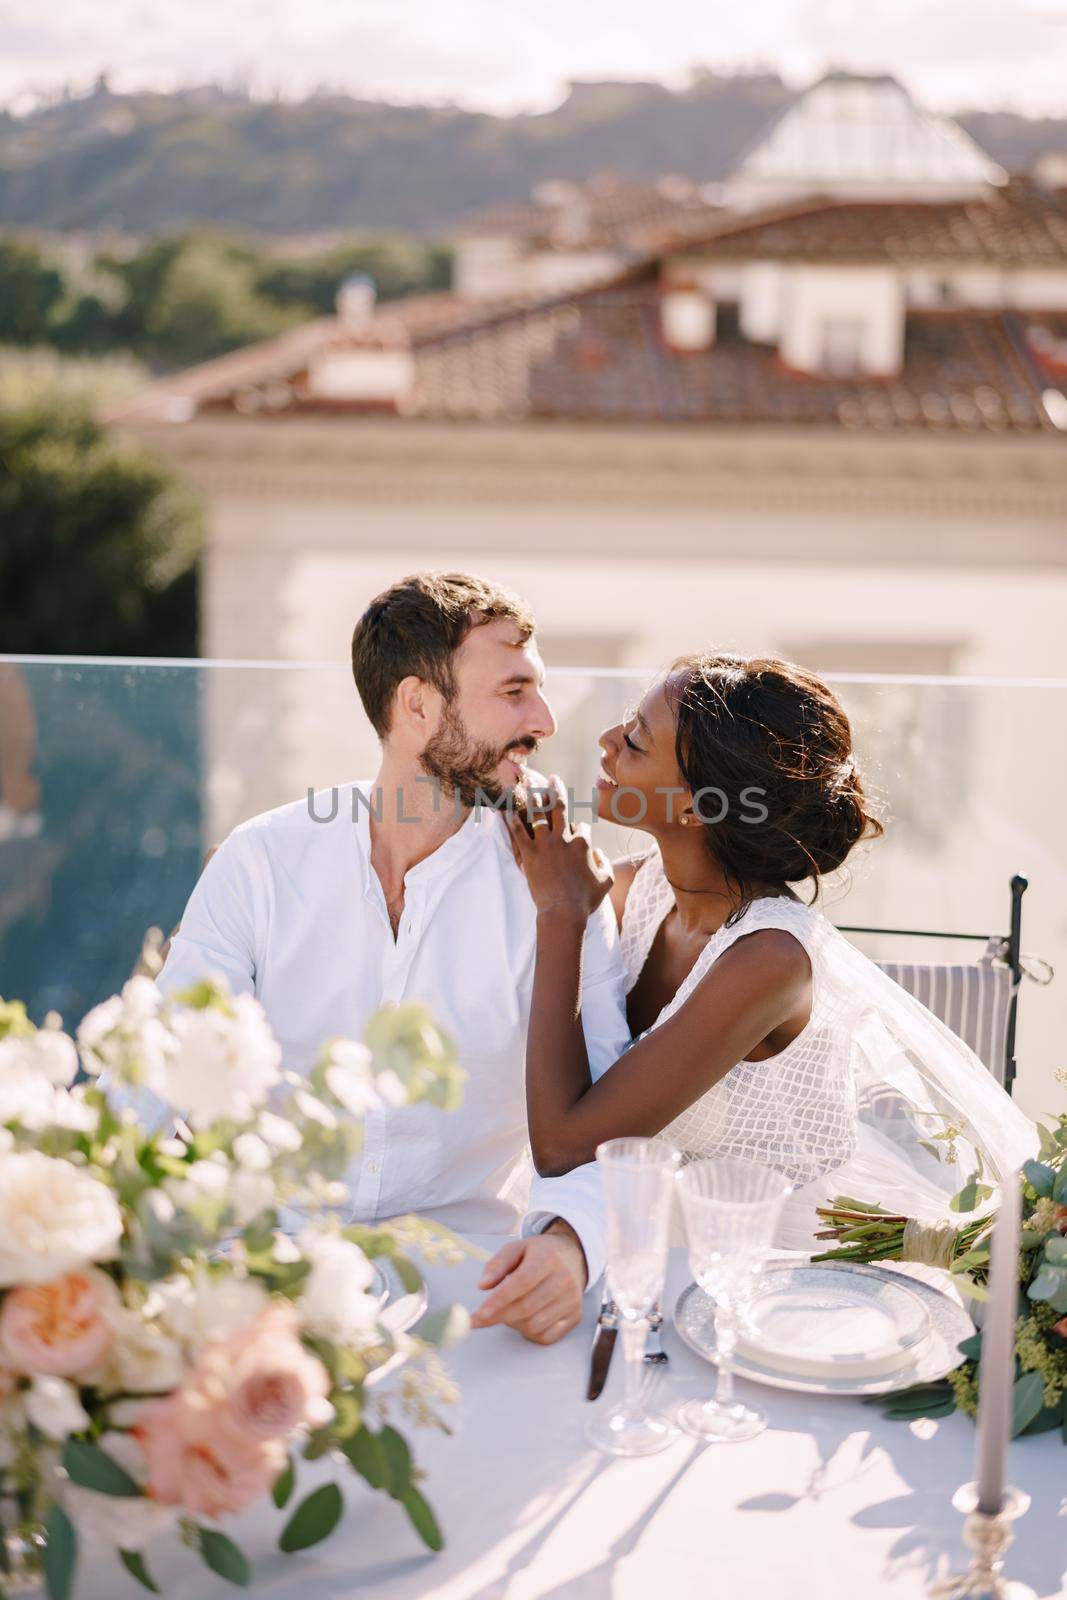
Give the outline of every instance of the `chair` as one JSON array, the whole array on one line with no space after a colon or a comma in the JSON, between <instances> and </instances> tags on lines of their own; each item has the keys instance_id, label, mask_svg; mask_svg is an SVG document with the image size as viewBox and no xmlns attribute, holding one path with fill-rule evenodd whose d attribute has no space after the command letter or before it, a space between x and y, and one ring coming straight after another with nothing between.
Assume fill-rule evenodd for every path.
<instances>
[{"instance_id":1,"label":"chair","mask_svg":"<svg viewBox=\"0 0 1067 1600\"><path fill-rule=\"evenodd\" d=\"M1011 881L1010 931L1005 935L841 926L842 933L961 940L985 945L977 963L929 963L878 961L880 968L938 1017L976 1053L1010 1095L1016 1074L1015 1047L1018 993L1024 975L1044 985L1052 980L1053 970L1042 960L1023 956L1021 948L1022 898L1028 887L1027 878L1016 874Z\"/></svg>"}]
</instances>

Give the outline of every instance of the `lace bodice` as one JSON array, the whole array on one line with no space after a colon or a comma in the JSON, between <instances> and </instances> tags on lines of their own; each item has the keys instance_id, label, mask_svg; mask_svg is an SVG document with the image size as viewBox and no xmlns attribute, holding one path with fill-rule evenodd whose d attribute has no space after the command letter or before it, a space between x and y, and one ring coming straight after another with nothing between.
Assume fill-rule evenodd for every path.
<instances>
[{"instance_id":1,"label":"lace bodice","mask_svg":"<svg viewBox=\"0 0 1067 1600\"><path fill-rule=\"evenodd\" d=\"M812 1016L800 1035L776 1056L761 1062L740 1062L663 1130L663 1137L675 1142L686 1160L712 1155L734 1156L773 1165L799 1186L843 1165L856 1143L857 1100L851 1065L851 1038L859 1011L846 987L833 981L824 953L835 932L819 911L787 898L764 898L754 901L733 926L721 928L711 937L688 976L651 1026L658 1027L678 1010L720 955L738 939L760 928L785 928L805 947L812 965L813 987ZM629 993L645 964L656 934L674 899L657 851L640 864L627 896L621 932L621 948Z\"/></svg>"}]
</instances>

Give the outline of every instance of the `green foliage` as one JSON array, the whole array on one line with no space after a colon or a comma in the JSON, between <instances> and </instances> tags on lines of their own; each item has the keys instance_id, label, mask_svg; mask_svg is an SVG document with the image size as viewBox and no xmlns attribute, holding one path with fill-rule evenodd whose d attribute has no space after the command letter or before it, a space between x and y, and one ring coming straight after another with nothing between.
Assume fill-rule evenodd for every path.
<instances>
[{"instance_id":1,"label":"green foliage","mask_svg":"<svg viewBox=\"0 0 1067 1600\"><path fill-rule=\"evenodd\" d=\"M452 257L445 247L402 235L373 235L332 246L313 256L286 256L264 243L241 239L218 230L202 229L153 239L131 254L98 256L90 271L91 288L75 286L59 255L50 256L37 246L0 237L0 342L20 346L49 346L68 354L104 355L125 350L160 370L180 369L279 334L316 316L333 315L338 287L352 272L370 275L382 300L449 287Z\"/></svg>"},{"instance_id":2,"label":"green foliage","mask_svg":"<svg viewBox=\"0 0 1067 1600\"><path fill-rule=\"evenodd\" d=\"M221 1577L237 1586L246 1587L250 1581L251 1573L247 1559L235 1543L218 1530L198 1527L197 1531L200 1552L206 1564Z\"/></svg>"},{"instance_id":3,"label":"green foliage","mask_svg":"<svg viewBox=\"0 0 1067 1600\"><path fill-rule=\"evenodd\" d=\"M77 1539L75 1529L61 1505L56 1501L49 1509L45 1525L46 1542L43 1557L43 1571L49 1600L68 1600L71 1593L77 1556Z\"/></svg>"},{"instance_id":4,"label":"green foliage","mask_svg":"<svg viewBox=\"0 0 1067 1600\"><path fill-rule=\"evenodd\" d=\"M433 1512L417 1488L411 1486L403 1497L401 1502L408 1514L413 1526L430 1550L437 1552L443 1548L444 1541L439 1525Z\"/></svg>"},{"instance_id":5,"label":"green foliage","mask_svg":"<svg viewBox=\"0 0 1067 1600\"><path fill-rule=\"evenodd\" d=\"M127 1498L139 1497L142 1491L137 1484L117 1462L97 1445L71 1438L63 1448L62 1464L72 1482L81 1487L114 1497Z\"/></svg>"},{"instance_id":6,"label":"green foliage","mask_svg":"<svg viewBox=\"0 0 1067 1600\"><path fill-rule=\"evenodd\" d=\"M279 1540L279 1548L286 1553L292 1553L320 1542L334 1530L343 1512L343 1500L337 1484L328 1483L315 1490L301 1502L285 1526Z\"/></svg>"},{"instance_id":7,"label":"green foliage","mask_svg":"<svg viewBox=\"0 0 1067 1600\"><path fill-rule=\"evenodd\" d=\"M134 1577L137 1582L154 1594L160 1593L159 1588L151 1576L142 1554L138 1551L128 1550L119 1550L119 1557L127 1571Z\"/></svg>"},{"instance_id":8,"label":"green foliage","mask_svg":"<svg viewBox=\"0 0 1067 1600\"><path fill-rule=\"evenodd\" d=\"M57 269L48 263L36 247L13 239L0 239L0 342L24 344L48 341L52 318L64 295L63 278Z\"/></svg>"},{"instance_id":9,"label":"green foliage","mask_svg":"<svg viewBox=\"0 0 1067 1600\"><path fill-rule=\"evenodd\" d=\"M40 405L0 412L0 590L5 598L5 649L14 653L186 655L196 651L196 560L199 519L184 490L150 456L115 445L81 408Z\"/></svg>"},{"instance_id":10,"label":"green foliage","mask_svg":"<svg viewBox=\"0 0 1067 1600\"><path fill-rule=\"evenodd\" d=\"M284 1508L291 1496L295 1485L295 1467L291 1455L287 1460L285 1466L272 1487L272 1496L275 1506L280 1509Z\"/></svg>"}]
</instances>

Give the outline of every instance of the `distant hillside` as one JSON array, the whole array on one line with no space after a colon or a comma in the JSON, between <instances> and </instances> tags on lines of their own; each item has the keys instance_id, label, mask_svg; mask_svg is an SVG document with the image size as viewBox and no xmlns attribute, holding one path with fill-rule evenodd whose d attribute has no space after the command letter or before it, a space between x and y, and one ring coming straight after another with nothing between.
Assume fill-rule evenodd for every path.
<instances>
[{"instance_id":1,"label":"distant hillside","mask_svg":"<svg viewBox=\"0 0 1067 1600\"><path fill-rule=\"evenodd\" d=\"M606 167L645 180L673 171L704 182L724 177L750 142L794 96L775 75L725 78L707 74L677 93L655 83L581 83L552 113L506 118L451 109L388 105L342 97L316 97L297 104L255 101L217 89L115 96L105 89L16 118L0 112L0 222L52 229L111 227L140 234L205 222L286 234L333 229L391 228L430 232L491 201L523 199L537 180L557 176L583 178ZM1067 121L1034 121L1004 113L976 113L960 119L994 157L1016 171L1049 149L1067 150Z\"/></svg>"}]
</instances>

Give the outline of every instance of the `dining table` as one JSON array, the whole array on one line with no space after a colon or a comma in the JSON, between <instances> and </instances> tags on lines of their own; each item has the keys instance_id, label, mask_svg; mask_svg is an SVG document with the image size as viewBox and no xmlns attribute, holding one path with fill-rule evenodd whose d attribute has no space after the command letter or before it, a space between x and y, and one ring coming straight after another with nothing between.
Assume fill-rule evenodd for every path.
<instances>
[{"instance_id":1,"label":"dining table","mask_svg":"<svg viewBox=\"0 0 1067 1600\"><path fill-rule=\"evenodd\" d=\"M681 1432L660 1454L634 1459L607 1458L585 1441L589 1415L621 1398L623 1358L620 1340L602 1397L585 1400L591 1343L601 1298L596 1286L586 1294L583 1322L553 1346L534 1345L504 1326L472 1331L442 1353L459 1398L443 1409L449 1431L413 1426L400 1409L401 1373L394 1373L377 1389L425 1475L419 1486L441 1525L445 1546L437 1554L426 1550L399 1503L369 1489L344 1461L299 1462L295 1497L285 1512L265 1504L226 1525L253 1565L252 1592L283 1600L653 1600L919 1600L939 1578L967 1567L962 1515L951 1504L956 1489L973 1478L974 1423L963 1413L906 1423L885 1418L880 1407L851 1396L804 1394L737 1380L738 1394L768 1415L766 1431L743 1443L701 1443ZM1041 1600L1067 1595L1067 1451L1058 1431L1014 1440L1008 1451L1008 1479L1032 1498L1006 1557L1006 1575L1029 1585ZM712 1392L716 1368L682 1343L670 1313L691 1277L685 1250L670 1250L662 1343L670 1359L648 1379L653 1403L661 1410ZM162 1592L179 1600L219 1600L235 1591L170 1535L154 1543L145 1557ZM331 1537L311 1549L285 1556L277 1537L297 1498L330 1477L342 1486L346 1512ZM431 1305L478 1305L481 1262L502 1240L481 1237L462 1262L425 1267ZM84 1548L76 1600L143 1594L109 1550ZM949 1275L933 1268L909 1269L955 1294Z\"/></svg>"}]
</instances>

